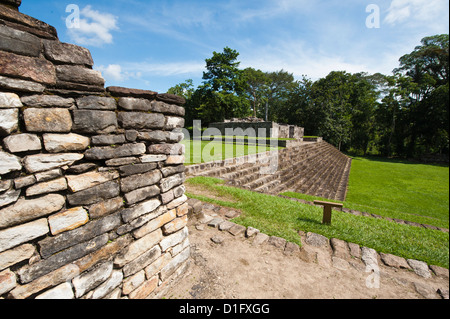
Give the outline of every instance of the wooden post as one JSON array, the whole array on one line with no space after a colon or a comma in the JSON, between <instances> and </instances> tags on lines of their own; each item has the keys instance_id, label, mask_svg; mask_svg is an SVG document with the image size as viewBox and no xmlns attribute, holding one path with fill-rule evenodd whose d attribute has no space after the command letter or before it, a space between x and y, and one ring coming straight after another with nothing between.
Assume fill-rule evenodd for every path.
<instances>
[{"instance_id":1,"label":"wooden post","mask_svg":"<svg viewBox=\"0 0 450 319\"><path fill-rule=\"evenodd\" d=\"M318 200L314 201L315 206L316 205L320 205L324 207L323 214L323 219L322 223L330 225L331 224L332 214L332 208L334 207L338 207L342 209L343 205L344 204L338 203L327 202L321 201L317 201Z\"/></svg>"}]
</instances>

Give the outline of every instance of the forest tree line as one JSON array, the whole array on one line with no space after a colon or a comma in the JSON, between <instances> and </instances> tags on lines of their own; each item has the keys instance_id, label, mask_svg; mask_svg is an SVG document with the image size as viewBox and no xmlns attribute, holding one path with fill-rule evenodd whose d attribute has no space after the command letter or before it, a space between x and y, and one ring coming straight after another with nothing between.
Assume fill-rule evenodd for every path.
<instances>
[{"instance_id":1,"label":"forest tree line","mask_svg":"<svg viewBox=\"0 0 450 319\"><path fill-rule=\"evenodd\" d=\"M276 122L304 127L306 136L320 136L343 151L358 154L377 154L385 156L416 158L429 154L439 154L449 157L449 34L443 34L424 38L414 51L401 57L398 68L394 69L391 75L359 73L352 74L344 71L332 71L324 78L313 81L304 76L301 80L296 80L289 71L265 72L251 68L241 69L237 51L227 47L220 53L214 52L211 58L206 59L206 69L203 75L203 83L195 88L191 79L170 88L169 93L186 97L186 126L192 125L194 119L201 119L203 127L213 122L221 122L225 119L253 116Z\"/></svg>"}]
</instances>

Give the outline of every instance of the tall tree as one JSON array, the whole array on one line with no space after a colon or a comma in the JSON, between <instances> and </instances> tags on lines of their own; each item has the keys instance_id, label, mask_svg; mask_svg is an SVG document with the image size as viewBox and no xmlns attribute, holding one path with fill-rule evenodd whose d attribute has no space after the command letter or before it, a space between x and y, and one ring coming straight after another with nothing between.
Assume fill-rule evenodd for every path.
<instances>
[{"instance_id":1,"label":"tall tree","mask_svg":"<svg viewBox=\"0 0 450 319\"><path fill-rule=\"evenodd\" d=\"M246 86L245 80L239 67L240 63L237 60L239 53L235 50L225 47L222 53L213 52L213 56L206 60L206 72L202 73L204 82L198 89L197 95L199 95L200 101L197 108L199 116L208 124L215 121L222 121L227 118L234 117L242 117L250 115L250 105L243 93Z\"/></svg>"},{"instance_id":2,"label":"tall tree","mask_svg":"<svg viewBox=\"0 0 450 319\"><path fill-rule=\"evenodd\" d=\"M269 79L263 71L250 68L245 68L242 75L246 83L246 86L244 91L248 96L248 97L251 102L253 113L253 117L258 117L258 111L259 107L267 102L268 88L269 83L270 83Z\"/></svg>"},{"instance_id":3,"label":"tall tree","mask_svg":"<svg viewBox=\"0 0 450 319\"><path fill-rule=\"evenodd\" d=\"M442 34L423 38L420 45L415 48L414 51L401 57L399 61L401 66L393 71L396 73L407 77L411 80L403 87L409 91L408 119L411 124L411 133L408 140L407 151L407 156L416 156L425 153L448 152L449 148L448 136L449 114L448 89L449 77L449 38L448 34Z\"/></svg>"}]
</instances>

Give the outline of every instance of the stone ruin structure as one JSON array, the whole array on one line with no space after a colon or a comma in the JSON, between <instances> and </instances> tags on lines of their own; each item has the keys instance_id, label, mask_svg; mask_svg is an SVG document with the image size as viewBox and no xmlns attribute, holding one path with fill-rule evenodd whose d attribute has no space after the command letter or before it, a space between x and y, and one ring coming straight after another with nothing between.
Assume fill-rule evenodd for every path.
<instances>
[{"instance_id":1,"label":"stone ruin structure","mask_svg":"<svg viewBox=\"0 0 450 319\"><path fill-rule=\"evenodd\" d=\"M228 119L221 123L211 123L209 127L216 128L220 131L222 135L226 135L226 129L231 129L233 130L241 128L244 131L248 129L254 129L255 133L258 134L260 129L264 129L264 136L270 138L289 138L299 140L303 139L304 133L304 128L298 127L293 125L277 124L279 123L265 121L262 119L252 117L240 119L238 118Z\"/></svg>"},{"instance_id":2,"label":"stone ruin structure","mask_svg":"<svg viewBox=\"0 0 450 319\"><path fill-rule=\"evenodd\" d=\"M89 50L75 45L60 42L54 27L19 12L20 0L0 0L0 298L25 299L73 298L80 299L121 298L138 299L161 296L170 283L188 268L190 252L187 224L188 207L184 184L185 174L181 129L184 125L184 99L174 95L117 87L104 87L105 82L100 73L92 68L94 63Z\"/></svg>"}]
</instances>

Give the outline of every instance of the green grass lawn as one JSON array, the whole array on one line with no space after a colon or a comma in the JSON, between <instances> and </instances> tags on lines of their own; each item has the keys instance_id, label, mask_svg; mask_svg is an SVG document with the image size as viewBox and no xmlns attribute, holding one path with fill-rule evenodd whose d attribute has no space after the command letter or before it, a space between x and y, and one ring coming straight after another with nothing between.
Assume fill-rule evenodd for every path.
<instances>
[{"instance_id":1,"label":"green grass lawn","mask_svg":"<svg viewBox=\"0 0 450 319\"><path fill-rule=\"evenodd\" d=\"M366 212L388 217L401 219L445 228L449 228L449 166L419 164L405 161L357 157L353 159L347 196L344 206L350 209ZM314 200L314 197L296 193L286 192L281 195L309 200Z\"/></svg>"},{"instance_id":2,"label":"green grass lawn","mask_svg":"<svg viewBox=\"0 0 450 319\"><path fill-rule=\"evenodd\" d=\"M375 249L376 251L393 254L398 256L425 261L429 264L449 268L449 234L440 231L399 224L385 220L361 216L356 216L343 212L333 211L332 225L325 225L321 223L323 214L321 207L303 204L286 199L226 186L223 185L223 181L214 178L196 177L186 181L186 183L204 187L217 193L220 197L233 199L233 201L218 201L205 197L187 193L189 197L241 210L243 214L232 221L242 225L254 227L271 236L278 236L295 243L301 245L299 230L321 234L329 238L337 238Z\"/></svg>"},{"instance_id":3,"label":"green grass lawn","mask_svg":"<svg viewBox=\"0 0 450 319\"><path fill-rule=\"evenodd\" d=\"M273 148L266 146L251 145L235 143L225 143L214 141L200 141L184 140L180 142L186 146L185 159L186 157L185 163L186 165L202 163L242 156L265 152L271 150L275 150L280 148Z\"/></svg>"}]
</instances>

